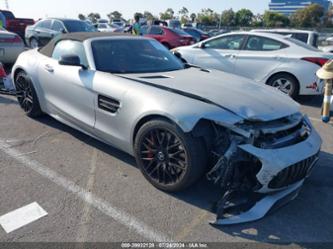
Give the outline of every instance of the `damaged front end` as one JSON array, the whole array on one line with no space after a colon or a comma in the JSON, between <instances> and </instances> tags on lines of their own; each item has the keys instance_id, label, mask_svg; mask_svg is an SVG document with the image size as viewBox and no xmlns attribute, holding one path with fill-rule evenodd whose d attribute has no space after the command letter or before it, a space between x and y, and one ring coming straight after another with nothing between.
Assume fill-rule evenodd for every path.
<instances>
[{"instance_id":1,"label":"damaged front end","mask_svg":"<svg viewBox=\"0 0 333 249\"><path fill-rule=\"evenodd\" d=\"M221 187L224 194L217 206L217 216L216 225L227 225L248 222L263 218L271 210L277 208L296 197L304 181L310 174L318 159L321 143L321 139L307 118L299 113L288 117L268 122L246 121L235 125L231 125L221 122L211 122L213 130L211 136L214 142L210 144L211 158L213 167L207 174L208 179Z\"/></svg>"}]
</instances>

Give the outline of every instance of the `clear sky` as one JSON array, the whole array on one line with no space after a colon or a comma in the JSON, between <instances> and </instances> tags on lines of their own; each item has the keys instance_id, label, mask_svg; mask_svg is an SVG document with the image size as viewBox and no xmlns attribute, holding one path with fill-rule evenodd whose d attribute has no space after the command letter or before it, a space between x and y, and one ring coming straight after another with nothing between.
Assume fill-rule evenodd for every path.
<instances>
[{"instance_id":1,"label":"clear sky","mask_svg":"<svg viewBox=\"0 0 333 249\"><path fill-rule=\"evenodd\" d=\"M132 15L136 12L142 12L146 9L156 15L170 7L176 12L184 6L188 8L191 13L193 12L197 13L203 8L210 8L218 12L220 12L231 7L235 10L242 8L249 8L255 13L260 13L267 9L269 0L8 0L10 10L18 17L30 17L36 19L46 17L60 17L77 18L79 13L87 14L91 12L96 12L101 14L105 18L107 14L115 10L120 11L126 19L132 18ZM0 8L5 8L5 0L0 0Z\"/></svg>"}]
</instances>

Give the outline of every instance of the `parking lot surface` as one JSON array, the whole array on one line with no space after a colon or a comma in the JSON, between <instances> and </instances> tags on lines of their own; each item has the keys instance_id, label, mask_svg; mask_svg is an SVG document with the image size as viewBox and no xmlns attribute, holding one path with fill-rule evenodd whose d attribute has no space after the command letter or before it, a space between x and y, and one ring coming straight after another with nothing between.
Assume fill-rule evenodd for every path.
<instances>
[{"instance_id":1,"label":"parking lot surface","mask_svg":"<svg viewBox=\"0 0 333 249\"><path fill-rule=\"evenodd\" d=\"M318 164L296 200L260 221L246 224L223 227L214 227L208 224L215 219L214 207L221 194L218 188L204 179L187 191L177 194L164 193L151 186L144 178L137 167L133 158L117 150L64 125L47 116L35 120L26 117L20 109L15 98L0 96L0 216L36 201L49 214L42 218L8 234L0 227L0 242L98 242L147 241L180 241L276 243L282 245L303 247L306 242L333 242L333 180L333 124L323 124L320 120L320 98L300 100L303 112L308 115L323 139L322 153Z\"/></svg>"}]
</instances>

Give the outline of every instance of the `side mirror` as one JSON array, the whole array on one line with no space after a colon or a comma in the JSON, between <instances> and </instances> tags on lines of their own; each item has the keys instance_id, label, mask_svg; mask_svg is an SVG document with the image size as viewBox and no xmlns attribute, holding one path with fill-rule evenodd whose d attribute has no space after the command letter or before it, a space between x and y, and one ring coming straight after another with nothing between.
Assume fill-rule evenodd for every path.
<instances>
[{"instance_id":1,"label":"side mirror","mask_svg":"<svg viewBox=\"0 0 333 249\"><path fill-rule=\"evenodd\" d=\"M187 64L186 60L185 60L179 52L175 51L173 53L182 63Z\"/></svg>"},{"instance_id":2,"label":"side mirror","mask_svg":"<svg viewBox=\"0 0 333 249\"><path fill-rule=\"evenodd\" d=\"M60 65L73 66L78 66L84 68L82 69L87 69L87 67L81 64L80 58L76 55L64 55L60 57L59 63Z\"/></svg>"},{"instance_id":3,"label":"side mirror","mask_svg":"<svg viewBox=\"0 0 333 249\"><path fill-rule=\"evenodd\" d=\"M202 42L199 46L199 48L204 49L206 48L206 46L204 42Z\"/></svg>"},{"instance_id":4,"label":"side mirror","mask_svg":"<svg viewBox=\"0 0 333 249\"><path fill-rule=\"evenodd\" d=\"M62 28L61 33L66 34L67 32L64 28L63 30Z\"/></svg>"},{"instance_id":5,"label":"side mirror","mask_svg":"<svg viewBox=\"0 0 333 249\"><path fill-rule=\"evenodd\" d=\"M180 53L176 51L173 52L173 53L178 59L182 59L182 57Z\"/></svg>"}]
</instances>

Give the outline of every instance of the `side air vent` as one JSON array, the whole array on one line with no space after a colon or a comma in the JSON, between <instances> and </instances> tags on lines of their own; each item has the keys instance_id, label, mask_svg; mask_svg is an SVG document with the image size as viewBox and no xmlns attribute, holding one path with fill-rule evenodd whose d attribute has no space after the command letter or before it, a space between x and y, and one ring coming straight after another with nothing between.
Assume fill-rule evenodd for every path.
<instances>
[{"instance_id":1,"label":"side air vent","mask_svg":"<svg viewBox=\"0 0 333 249\"><path fill-rule=\"evenodd\" d=\"M120 103L119 101L108 97L102 96L98 96L98 107L103 110L114 114L115 113L117 112L120 107Z\"/></svg>"}]
</instances>

